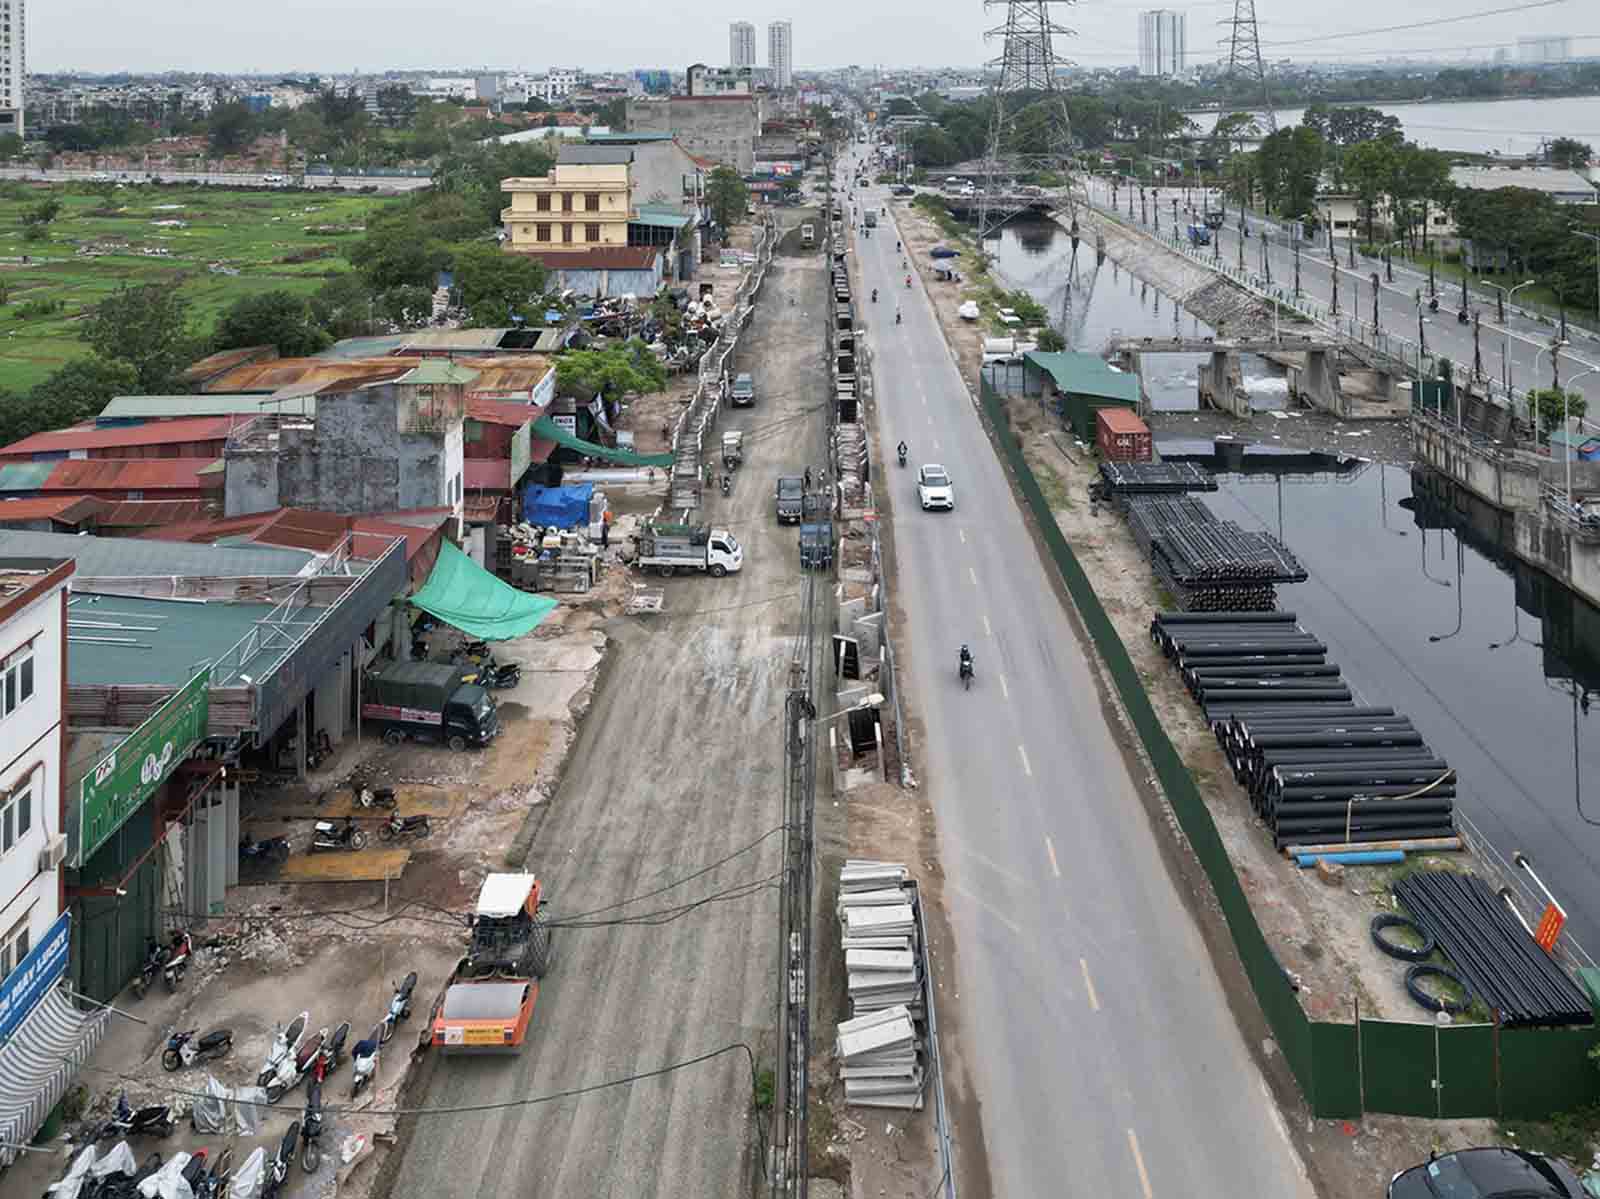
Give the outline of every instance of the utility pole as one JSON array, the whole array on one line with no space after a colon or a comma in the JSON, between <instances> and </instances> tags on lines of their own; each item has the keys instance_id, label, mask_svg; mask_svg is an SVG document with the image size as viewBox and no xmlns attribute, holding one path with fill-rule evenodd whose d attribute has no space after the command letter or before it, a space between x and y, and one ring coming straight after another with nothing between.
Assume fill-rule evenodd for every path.
<instances>
[{"instance_id":1,"label":"utility pole","mask_svg":"<svg viewBox=\"0 0 1600 1199\"><path fill-rule=\"evenodd\" d=\"M1294 294L1296 299L1299 299L1301 295L1301 276L1300 247L1297 240L1294 249Z\"/></svg>"},{"instance_id":2,"label":"utility pole","mask_svg":"<svg viewBox=\"0 0 1600 1199\"><path fill-rule=\"evenodd\" d=\"M1375 337L1379 329L1379 313L1380 279L1377 272L1372 272L1370 279L1372 287L1372 321Z\"/></svg>"}]
</instances>

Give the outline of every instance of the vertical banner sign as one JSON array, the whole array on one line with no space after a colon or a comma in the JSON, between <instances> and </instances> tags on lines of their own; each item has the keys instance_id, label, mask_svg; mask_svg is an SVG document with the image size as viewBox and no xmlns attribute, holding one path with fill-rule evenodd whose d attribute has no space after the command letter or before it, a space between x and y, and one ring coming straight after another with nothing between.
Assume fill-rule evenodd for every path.
<instances>
[{"instance_id":1,"label":"vertical banner sign","mask_svg":"<svg viewBox=\"0 0 1600 1199\"><path fill-rule=\"evenodd\" d=\"M90 858L165 780L207 734L210 670L208 666L137 728L81 780L78 851L76 866Z\"/></svg>"}]
</instances>

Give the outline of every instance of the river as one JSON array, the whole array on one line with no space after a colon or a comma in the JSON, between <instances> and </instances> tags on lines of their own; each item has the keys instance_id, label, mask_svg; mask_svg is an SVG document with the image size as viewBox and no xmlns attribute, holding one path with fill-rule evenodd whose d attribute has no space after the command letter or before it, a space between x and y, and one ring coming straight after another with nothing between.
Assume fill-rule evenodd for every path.
<instances>
[{"instance_id":1,"label":"river","mask_svg":"<svg viewBox=\"0 0 1600 1199\"><path fill-rule=\"evenodd\" d=\"M1405 137L1427 147L1451 151L1518 156L1536 153L1543 142L1558 137L1571 137L1600 149L1600 96L1580 97L1368 105L1401 120ZM1209 133L1217 120L1217 112L1188 113L1202 133ZM1278 109L1274 115L1280 127L1299 123L1304 109Z\"/></svg>"}]
</instances>

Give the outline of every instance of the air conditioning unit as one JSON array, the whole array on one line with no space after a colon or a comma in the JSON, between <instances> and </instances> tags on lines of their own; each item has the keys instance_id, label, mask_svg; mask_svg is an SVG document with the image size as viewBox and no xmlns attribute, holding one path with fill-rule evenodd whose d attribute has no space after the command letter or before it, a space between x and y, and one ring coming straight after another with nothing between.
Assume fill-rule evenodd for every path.
<instances>
[{"instance_id":1,"label":"air conditioning unit","mask_svg":"<svg viewBox=\"0 0 1600 1199\"><path fill-rule=\"evenodd\" d=\"M40 852L39 857L38 869L42 872L52 871L58 868L64 860L67 854L67 840L65 835L58 834L50 838L48 842Z\"/></svg>"}]
</instances>

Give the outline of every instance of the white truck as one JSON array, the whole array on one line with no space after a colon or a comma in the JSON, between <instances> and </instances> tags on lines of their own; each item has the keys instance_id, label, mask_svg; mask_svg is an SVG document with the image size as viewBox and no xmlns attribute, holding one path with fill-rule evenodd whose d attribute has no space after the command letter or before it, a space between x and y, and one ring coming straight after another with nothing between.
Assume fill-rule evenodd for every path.
<instances>
[{"instance_id":1,"label":"white truck","mask_svg":"<svg viewBox=\"0 0 1600 1199\"><path fill-rule=\"evenodd\" d=\"M717 577L740 571L743 563L743 549L729 531L702 526L671 524L646 524L636 537L637 553L635 564L640 570L652 570L665 578L679 571L701 570Z\"/></svg>"},{"instance_id":2,"label":"white truck","mask_svg":"<svg viewBox=\"0 0 1600 1199\"><path fill-rule=\"evenodd\" d=\"M801 238L802 246L808 248L814 246L815 242L815 235L814 226L809 223L801 225Z\"/></svg>"}]
</instances>

